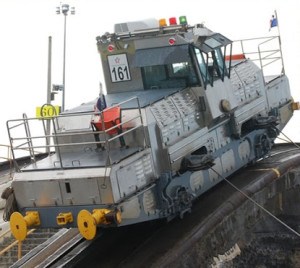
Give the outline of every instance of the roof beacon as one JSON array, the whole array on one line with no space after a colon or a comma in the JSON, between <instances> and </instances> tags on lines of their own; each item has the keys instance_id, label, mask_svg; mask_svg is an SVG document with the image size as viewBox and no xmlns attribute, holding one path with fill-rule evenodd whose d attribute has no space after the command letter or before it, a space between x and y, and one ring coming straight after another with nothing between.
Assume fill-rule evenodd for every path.
<instances>
[{"instance_id":1,"label":"roof beacon","mask_svg":"<svg viewBox=\"0 0 300 268\"><path fill-rule=\"evenodd\" d=\"M173 17L169 18L169 25L177 25L177 22L176 17Z\"/></svg>"},{"instance_id":2,"label":"roof beacon","mask_svg":"<svg viewBox=\"0 0 300 268\"><path fill-rule=\"evenodd\" d=\"M187 24L187 21L186 16L180 16L179 19L180 24L182 25L183 24Z\"/></svg>"},{"instance_id":3,"label":"roof beacon","mask_svg":"<svg viewBox=\"0 0 300 268\"><path fill-rule=\"evenodd\" d=\"M159 26L162 27L167 26L167 24L166 19L162 18L164 19L160 19L159 22Z\"/></svg>"},{"instance_id":4,"label":"roof beacon","mask_svg":"<svg viewBox=\"0 0 300 268\"><path fill-rule=\"evenodd\" d=\"M176 38L170 38L169 40L169 44L172 45L174 45L176 40L174 39Z\"/></svg>"},{"instance_id":5,"label":"roof beacon","mask_svg":"<svg viewBox=\"0 0 300 268\"><path fill-rule=\"evenodd\" d=\"M109 45L108 47L108 51L111 52L113 52L115 48L114 47L113 45Z\"/></svg>"}]
</instances>

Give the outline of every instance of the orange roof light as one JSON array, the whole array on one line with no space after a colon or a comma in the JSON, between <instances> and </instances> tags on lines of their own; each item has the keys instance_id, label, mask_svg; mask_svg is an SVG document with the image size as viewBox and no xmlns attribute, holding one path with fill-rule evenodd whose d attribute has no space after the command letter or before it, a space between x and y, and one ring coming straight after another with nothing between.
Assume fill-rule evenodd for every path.
<instances>
[{"instance_id":1,"label":"orange roof light","mask_svg":"<svg viewBox=\"0 0 300 268\"><path fill-rule=\"evenodd\" d=\"M166 18L165 20L164 18L159 20L159 25L160 27L167 26Z\"/></svg>"},{"instance_id":2,"label":"orange roof light","mask_svg":"<svg viewBox=\"0 0 300 268\"><path fill-rule=\"evenodd\" d=\"M176 17L173 17L169 18L169 25L177 25L177 22Z\"/></svg>"}]
</instances>

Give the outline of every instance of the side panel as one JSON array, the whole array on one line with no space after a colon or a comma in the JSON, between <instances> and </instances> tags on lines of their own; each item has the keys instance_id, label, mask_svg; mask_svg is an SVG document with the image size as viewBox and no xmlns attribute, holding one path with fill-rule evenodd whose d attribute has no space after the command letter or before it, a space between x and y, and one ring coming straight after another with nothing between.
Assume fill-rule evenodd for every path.
<instances>
[{"instance_id":1,"label":"side panel","mask_svg":"<svg viewBox=\"0 0 300 268\"><path fill-rule=\"evenodd\" d=\"M270 109L275 108L279 106L279 107L291 100L292 96L291 98L289 83L288 78L285 76L278 78L269 83L266 88L267 95Z\"/></svg>"},{"instance_id":2,"label":"side panel","mask_svg":"<svg viewBox=\"0 0 300 268\"><path fill-rule=\"evenodd\" d=\"M249 103L242 106L234 112L234 133L236 134L240 134L241 132L241 128L243 123L259 114L265 116L267 112L266 109L266 104L264 96L262 96L257 98Z\"/></svg>"},{"instance_id":3,"label":"side panel","mask_svg":"<svg viewBox=\"0 0 300 268\"><path fill-rule=\"evenodd\" d=\"M206 96L209 106L210 111L213 119L214 119L223 115L224 113L221 108L221 101L223 100L227 100L230 104L230 108L233 109L237 107L236 97L234 95L234 91L233 93L232 88L230 80L226 77L225 76L224 81L219 80L215 81L213 87L209 85L207 87L206 91Z\"/></svg>"},{"instance_id":4,"label":"side panel","mask_svg":"<svg viewBox=\"0 0 300 268\"><path fill-rule=\"evenodd\" d=\"M13 181L12 184L15 194L17 202L19 208L25 207L46 206L62 206L63 204L59 181L55 180L43 181L29 181L26 180L22 181Z\"/></svg>"},{"instance_id":5,"label":"side panel","mask_svg":"<svg viewBox=\"0 0 300 268\"><path fill-rule=\"evenodd\" d=\"M265 96L264 87L264 83L261 70L251 61L247 61L240 63L232 68L231 75L232 88L237 102L239 106L262 95Z\"/></svg>"},{"instance_id":6,"label":"side panel","mask_svg":"<svg viewBox=\"0 0 300 268\"><path fill-rule=\"evenodd\" d=\"M125 159L119 163L112 166L111 180L114 198L115 203L119 202L123 198L128 196L134 193L138 190L144 187L148 184L155 179L154 169L152 157L150 149L146 150L136 154L129 158Z\"/></svg>"},{"instance_id":7,"label":"side panel","mask_svg":"<svg viewBox=\"0 0 300 268\"><path fill-rule=\"evenodd\" d=\"M183 139L177 143L172 146L170 146L168 152L173 171L175 171L179 169L182 158L198 149L202 146L206 145L208 148L209 139L210 135L208 133L208 128L204 128Z\"/></svg>"},{"instance_id":8,"label":"side panel","mask_svg":"<svg viewBox=\"0 0 300 268\"><path fill-rule=\"evenodd\" d=\"M109 204L113 203L113 198L111 184L109 178L110 172L110 168L107 168L106 173L104 168L82 169L50 171L39 171L16 173L12 185L14 189L18 205L21 208L25 207L46 206L65 206L72 205L95 204Z\"/></svg>"}]
</instances>

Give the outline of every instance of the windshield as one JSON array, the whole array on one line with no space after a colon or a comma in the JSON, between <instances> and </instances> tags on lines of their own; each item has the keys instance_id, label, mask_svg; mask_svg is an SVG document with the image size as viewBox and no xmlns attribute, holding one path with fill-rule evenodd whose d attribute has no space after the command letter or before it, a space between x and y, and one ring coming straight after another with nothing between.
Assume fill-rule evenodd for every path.
<instances>
[{"instance_id":1,"label":"windshield","mask_svg":"<svg viewBox=\"0 0 300 268\"><path fill-rule=\"evenodd\" d=\"M144 87L144 89L148 89L171 88L182 88L194 86L198 86L200 85L193 66L192 65L190 59L189 61L169 64L167 65L162 65L148 66L142 67L142 72Z\"/></svg>"},{"instance_id":2,"label":"windshield","mask_svg":"<svg viewBox=\"0 0 300 268\"><path fill-rule=\"evenodd\" d=\"M133 61L133 66L141 69L143 84L145 90L152 89L185 88L183 87L200 86L199 78L196 74L195 67L191 59L189 45L180 45L178 46L172 46L142 49L136 51Z\"/></svg>"}]
</instances>

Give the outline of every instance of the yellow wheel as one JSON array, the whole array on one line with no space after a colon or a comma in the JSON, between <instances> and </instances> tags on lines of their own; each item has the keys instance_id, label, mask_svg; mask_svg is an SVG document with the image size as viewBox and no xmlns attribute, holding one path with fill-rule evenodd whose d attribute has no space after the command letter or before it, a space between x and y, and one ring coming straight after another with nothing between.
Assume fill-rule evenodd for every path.
<instances>
[{"instance_id":1,"label":"yellow wheel","mask_svg":"<svg viewBox=\"0 0 300 268\"><path fill-rule=\"evenodd\" d=\"M19 212L15 212L11 215L10 220L10 227L13 234L15 238L19 241L24 241L27 235L27 224L23 216Z\"/></svg>"},{"instance_id":2,"label":"yellow wheel","mask_svg":"<svg viewBox=\"0 0 300 268\"><path fill-rule=\"evenodd\" d=\"M77 218L77 222L78 228L81 234L84 238L88 240L92 240L95 237L97 228L97 224L95 219L89 211L85 210L81 210L78 215Z\"/></svg>"}]
</instances>

